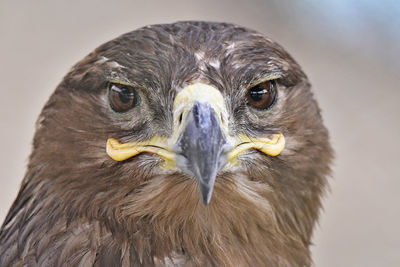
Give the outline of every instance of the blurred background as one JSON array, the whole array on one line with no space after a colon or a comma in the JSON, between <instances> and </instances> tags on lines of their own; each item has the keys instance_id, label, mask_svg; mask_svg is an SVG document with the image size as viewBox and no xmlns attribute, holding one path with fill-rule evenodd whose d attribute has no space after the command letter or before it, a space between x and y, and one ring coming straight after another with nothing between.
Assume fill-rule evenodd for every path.
<instances>
[{"instance_id":1,"label":"blurred background","mask_svg":"<svg viewBox=\"0 0 400 267\"><path fill-rule=\"evenodd\" d=\"M400 144L400 1L392 0L370 1L352 0L322 1L255 0L249 1L208 0L196 1L189 0L157 1L83 1L59 0L17 1L1 0L0 5L0 139L2 143L0 153L0 221L2 222L17 192L25 171L37 116L51 93L71 66L100 44L126 32L148 24L169 23L181 20L205 20L231 22L255 29L271 37L285 47L300 64L308 75L313 85L314 91L322 109L325 122L330 131L332 144L337 153L331 180L331 191L324 199L324 210L314 236L312 249L315 266L329 267L346 266L400 266L400 158L399 154Z\"/></svg>"}]
</instances>

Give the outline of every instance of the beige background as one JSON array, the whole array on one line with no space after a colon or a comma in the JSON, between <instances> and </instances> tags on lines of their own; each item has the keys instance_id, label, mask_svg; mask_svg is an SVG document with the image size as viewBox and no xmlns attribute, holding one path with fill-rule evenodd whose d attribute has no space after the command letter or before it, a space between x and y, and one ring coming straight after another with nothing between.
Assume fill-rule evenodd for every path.
<instances>
[{"instance_id":1,"label":"beige background","mask_svg":"<svg viewBox=\"0 0 400 267\"><path fill-rule=\"evenodd\" d=\"M399 79L400 61L400 9L397 1L334 1L323 4L319 1L298 1L296 5L291 1L210 1L66 1L4 1L0 1L0 143L0 220L3 220L16 194L25 169L36 118L48 97L70 67L98 45L123 33L148 24L173 22L179 20L207 20L232 22L259 30L281 43L299 62L309 76L322 109L326 124L330 130L332 142L337 154L331 186L332 192L325 198L325 208L318 228L315 234L313 252L316 266L328 267L345 266L400 266L400 177L399 173L400 101Z\"/></svg>"}]
</instances>

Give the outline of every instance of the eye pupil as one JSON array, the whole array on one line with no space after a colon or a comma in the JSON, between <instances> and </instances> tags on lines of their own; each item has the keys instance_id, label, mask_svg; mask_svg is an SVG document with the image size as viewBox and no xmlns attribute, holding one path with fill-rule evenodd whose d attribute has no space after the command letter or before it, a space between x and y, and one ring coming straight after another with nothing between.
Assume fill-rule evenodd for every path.
<instances>
[{"instance_id":1,"label":"eye pupil","mask_svg":"<svg viewBox=\"0 0 400 267\"><path fill-rule=\"evenodd\" d=\"M267 95L268 91L268 90L265 89L260 87L261 86L256 86L251 90L250 91L250 96L253 100L257 102L262 100L266 93Z\"/></svg>"},{"instance_id":2,"label":"eye pupil","mask_svg":"<svg viewBox=\"0 0 400 267\"><path fill-rule=\"evenodd\" d=\"M134 96L132 92L130 92L130 90L125 87L123 89L122 87L119 93L119 98L121 101L122 102L126 104L127 103L129 103Z\"/></svg>"},{"instance_id":3,"label":"eye pupil","mask_svg":"<svg viewBox=\"0 0 400 267\"><path fill-rule=\"evenodd\" d=\"M120 113L125 112L131 109L137 105L139 104L139 96L136 90L133 86L121 84L114 83L110 83L109 88L109 101L111 108L115 111Z\"/></svg>"},{"instance_id":4,"label":"eye pupil","mask_svg":"<svg viewBox=\"0 0 400 267\"><path fill-rule=\"evenodd\" d=\"M248 99L248 104L257 109L266 110L270 108L275 103L277 94L276 89L276 84L275 80L270 80L263 82L256 85L252 87L248 90L247 101Z\"/></svg>"}]
</instances>

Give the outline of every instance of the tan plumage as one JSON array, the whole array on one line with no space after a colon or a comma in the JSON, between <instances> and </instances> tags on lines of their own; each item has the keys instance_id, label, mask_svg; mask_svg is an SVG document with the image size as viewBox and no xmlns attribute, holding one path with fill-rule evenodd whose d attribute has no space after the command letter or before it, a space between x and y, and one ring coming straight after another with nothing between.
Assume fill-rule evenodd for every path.
<instances>
[{"instance_id":1,"label":"tan plumage","mask_svg":"<svg viewBox=\"0 0 400 267\"><path fill-rule=\"evenodd\" d=\"M321 206L320 199L326 186L332 154L327 131L322 123L320 112L311 92L308 80L298 65L280 46L256 32L230 24L199 22L181 22L173 24L146 27L122 36L101 46L72 68L58 87L44 108L39 118L28 169L19 193L1 229L0 240L0 266L7 266L162 266L166 265L189 266L311 266L309 247L313 229ZM146 141L155 136L170 137L174 131L173 102L180 89L199 81L218 89L224 98L228 115L227 126L231 135L245 134L252 138L267 137L279 132L285 136L286 146L279 156L270 156L251 148L238 156L239 164L228 168L219 167L211 200L207 206L199 193L198 181L184 168L162 169L163 158L151 153L142 153L118 163L106 155L106 140L116 138L122 142ZM135 85L141 102L129 112L114 112L110 107L108 84L116 80ZM264 77L276 79L278 94L276 102L267 110L254 110L246 99L248 89Z\"/></svg>"}]
</instances>

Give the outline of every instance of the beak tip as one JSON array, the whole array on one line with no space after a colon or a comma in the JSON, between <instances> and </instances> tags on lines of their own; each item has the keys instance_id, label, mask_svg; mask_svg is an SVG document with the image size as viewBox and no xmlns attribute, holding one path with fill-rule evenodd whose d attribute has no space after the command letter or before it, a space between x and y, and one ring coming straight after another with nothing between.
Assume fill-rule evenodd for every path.
<instances>
[{"instance_id":1,"label":"beak tip","mask_svg":"<svg viewBox=\"0 0 400 267\"><path fill-rule=\"evenodd\" d=\"M202 197L203 203L206 207L210 202L211 198L211 194L207 195L203 195Z\"/></svg>"},{"instance_id":2,"label":"beak tip","mask_svg":"<svg viewBox=\"0 0 400 267\"><path fill-rule=\"evenodd\" d=\"M210 203L213 192L213 182L212 185L207 185L209 186L202 184L199 180L200 184L199 184L201 196L203 203L203 204L207 206Z\"/></svg>"}]
</instances>

